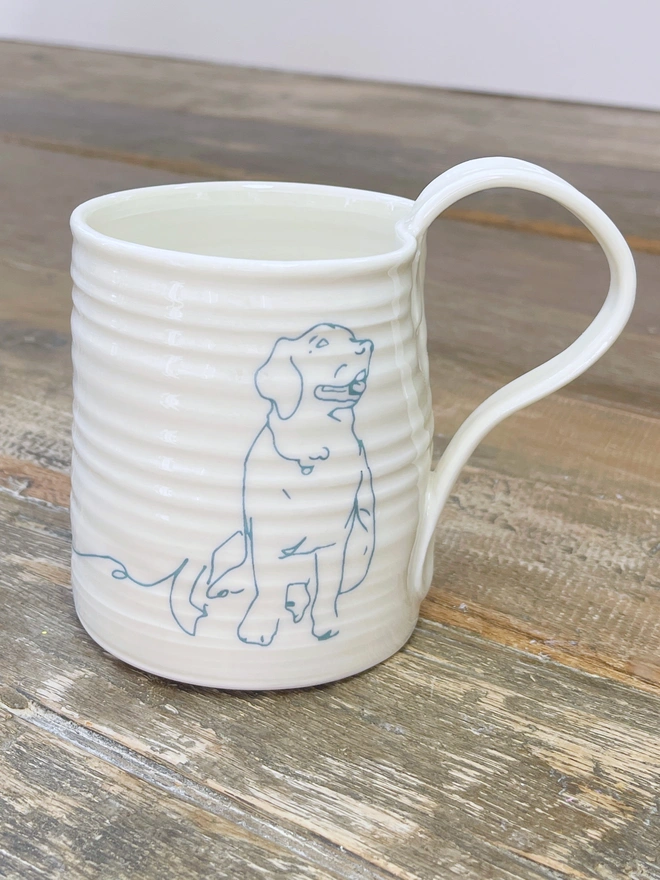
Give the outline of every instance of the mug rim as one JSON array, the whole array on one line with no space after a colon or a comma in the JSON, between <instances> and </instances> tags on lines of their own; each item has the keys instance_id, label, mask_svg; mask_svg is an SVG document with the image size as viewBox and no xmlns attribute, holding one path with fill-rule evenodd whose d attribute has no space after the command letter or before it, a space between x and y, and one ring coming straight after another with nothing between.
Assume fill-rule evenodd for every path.
<instances>
[{"instance_id":1,"label":"mug rim","mask_svg":"<svg viewBox=\"0 0 660 880\"><path fill-rule=\"evenodd\" d=\"M130 202L147 193L167 194L184 190L204 192L222 190L229 192L246 189L294 194L327 195L343 195L348 199L359 197L396 206L413 207L413 200L399 196L376 191L319 184L273 181L203 181L141 187L109 193L87 200L75 208L70 219L70 226L74 241L108 254L152 266L157 265L189 270L237 275L289 275L293 277L345 276L355 274L368 274L392 269L412 259L418 247L418 239L407 230L402 222L392 217L395 234L400 242L398 247L382 253L356 257L339 257L319 259L283 260L243 258L204 254L168 249L120 239L99 231L90 225L89 218L94 211L110 205Z\"/></svg>"}]
</instances>

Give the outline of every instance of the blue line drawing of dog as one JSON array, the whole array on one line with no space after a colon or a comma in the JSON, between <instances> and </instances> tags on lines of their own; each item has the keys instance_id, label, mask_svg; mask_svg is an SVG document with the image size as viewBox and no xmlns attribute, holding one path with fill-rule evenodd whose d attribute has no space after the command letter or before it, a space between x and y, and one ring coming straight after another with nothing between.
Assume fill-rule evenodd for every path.
<instances>
[{"instance_id":1,"label":"blue line drawing of dog","mask_svg":"<svg viewBox=\"0 0 660 880\"><path fill-rule=\"evenodd\" d=\"M366 578L375 548L375 498L365 448L356 434L354 408L366 389L373 344L369 339L357 339L347 327L327 323L315 325L299 336L278 338L267 361L254 374L257 392L272 404L266 420L245 457L243 491L243 536L239 531L214 551L206 596L212 598L223 589L224 576L237 568L237 542L244 539L244 560L252 566L255 594L237 631L244 643L266 646L272 643L283 615L288 611L297 624L309 609L314 637L323 641L338 634L338 596L356 588ZM189 600L201 607L192 592Z\"/></svg>"},{"instance_id":2,"label":"blue line drawing of dog","mask_svg":"<svg viewBox=\"0 0 660 880\"><path fill-rule=\"evenodd\" d=\"M281 337L276 341L266 362L255 373L256 392L272 404L266 420L249 449L244 462L243 491L243 526L215 548L207 565L194 565L187 557L173 572L152 582L137 581L120 561L107 555L74 552L81 556L113 562L112 577L149 588L170 581L170 610L180 629L194 637L200 620L208 615L208 600L244 592L224 586L225 578L249 562L254 596L238 628L238 636L244 643L270 646L287 611L298 624L309 609L313 636L324 641L338 634L338 596L359 587L369 571L375 548L375 497L365 448L355 432L355 407L366 390L373 345L369 339L357 339L347 327L322 322L297 337Z\"/></svg>"}]
</instances>

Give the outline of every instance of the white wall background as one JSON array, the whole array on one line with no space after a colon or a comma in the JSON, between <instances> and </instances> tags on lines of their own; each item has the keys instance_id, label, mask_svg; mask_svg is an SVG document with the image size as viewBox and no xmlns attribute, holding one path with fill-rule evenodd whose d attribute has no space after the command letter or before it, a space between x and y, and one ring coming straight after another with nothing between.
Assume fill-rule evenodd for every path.
<instances>
[{"instance_id":1,"label":"white wall background","mask_svg":"<svg viewBox=\"0 0 660 880\"><path fill-rule=\"evenodd\" d=\"M660 0L392 0L0 0L0 37L187 57L252 66L442 86L453 88L660 109Z\"/></svg>"}]
</instances>

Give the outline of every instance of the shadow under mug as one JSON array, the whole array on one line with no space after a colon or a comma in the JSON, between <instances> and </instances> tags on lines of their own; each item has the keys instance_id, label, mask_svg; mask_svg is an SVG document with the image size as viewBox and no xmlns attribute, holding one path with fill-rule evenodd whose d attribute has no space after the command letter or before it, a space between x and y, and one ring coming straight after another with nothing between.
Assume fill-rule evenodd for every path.
<instances>
[{"instance_id":1,"label":"shadow under mug","mask_svg":"<svg viewBox=\"0 0 660 880\"><path fill-rule=\"evenodd\" d=\"M105 649L137 667L179 681L226 688L263 689L299 687L331 681L362 671L395 653L409 638L431 581L434 531L451 487L477 444L501 419L570 382L603 355L625 326L635 299L635 267L621 233L594 203L552 173L517 159L493 158L469 161L440 175L413 201L381 193L293 183L213 182L156 187L112 194L86 202L73 212L73 277L74 449L72 479L72 581L77 612L86 630ZM565 351L502 388L480 405L457 431L434 470L432 464L433 425L423 295L426 230L435 217L455 201L480 190L506 185L552 197L581 219L604 248L612 279L605 303L587 330Z\"/></svg>"}]
</instances>

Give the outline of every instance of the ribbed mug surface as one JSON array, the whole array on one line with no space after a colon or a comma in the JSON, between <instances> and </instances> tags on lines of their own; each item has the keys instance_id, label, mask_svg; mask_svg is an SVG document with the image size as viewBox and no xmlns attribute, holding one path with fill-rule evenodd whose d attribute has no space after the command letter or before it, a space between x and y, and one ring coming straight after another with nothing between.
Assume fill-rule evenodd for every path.
<instances>
[{"instance_id":1,"label":"ribbed mug surface","mask_svg":"<svg viewBox=\"0 0 660 880\"><path fill-rule=\"evenodd\" d=\"M410 589L408 568L431 462L432 418L422 297L423 252L392 240L391 253L358 256L279 260L223 257L222 242L201 244L199 254L152 246L146 219L150 197L185 213L240 201L247 186L254 213L313 199L315 217L327 210L335 225L348 216L358 239L363 217L366 237L377 237L379 224L391 226L411 205L397 197L312 186L233 184L198 184L154 189L161 195L118 194L85 204L74 215L73 279L74 449L72 485L73 585L77 614L92 637L116 656L153 673L196 684L245 689L294 687L330 681L363 670L395 652L408 639L417 618L420 591ZM327 242L315 244L313 227L302 236L310 253L332 252ZM139 215L144 242L130 240L133 212Z\"/></svg>"}]
</instances>

